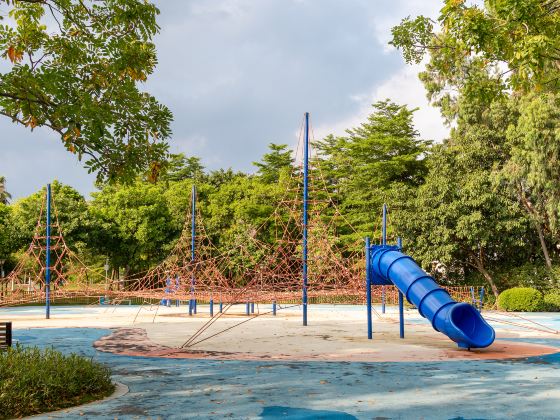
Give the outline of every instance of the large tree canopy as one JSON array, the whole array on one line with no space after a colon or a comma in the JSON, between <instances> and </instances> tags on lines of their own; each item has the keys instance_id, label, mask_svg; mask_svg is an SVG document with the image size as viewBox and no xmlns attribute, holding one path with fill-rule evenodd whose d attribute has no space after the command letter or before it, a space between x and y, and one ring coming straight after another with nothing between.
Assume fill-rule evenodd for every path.
<instances>
[{"instance_id":1,"label":"large tree canopy","mask_svg":"<svg viewBox=\"0 0 560 420\"><path fill-rule=\"evenodd\" d=\"M514 91L524 93L534 90L557 90L560 84L560 0L486 0L482 2L469 2L465 0L444 0L437 22L423 16L405 18L399 26L393 28L393 39L391 43L402 50L405 61L419 63L429 52L430 60L421 76L425 83L429 97L442 107L443 115L451 119L456 116L455 100L459 93L486 98L489 102L499 93Z\"/></svg>"},{"instance_id":2,"label":"large tree canopy","mask_svg":"<svg viewBox=\"0 0 560 420\"><path fill-rule=\"evenodd\" d=\"M90 172L97 172L99 179L129 178L140 171L148 171L152 178L157 176L162 161L167 151L165 140L170 134L171 112L151 95L140 90L138 85L152 73L157 63L156 52L152 39L159 29L156 22L158 10L152 3L142 0L0 0L9 14L0 17L3 22L0 26L0 50L10 70L0 75L0 114L31 129L42 126L50 128L60 135L64 147L83 161Z\"/></svg>"},{"instance_id":3,"label":"large tree canopy","mask_svg":"<svg viewBox=\"0 0 560 420\"><path fill-rule=\"evenodd\" d=\"M470 2L462 0L442 0L443 5L437 22L422 16L404 19L393 31L392 44L401 49L406 61L419 63L429 54L425 69L420 75L432 104L439 107L443 115L456 129L452 130L451 141L436 152L436 163L455 151L461 160L476 158L474 167L462 176L454 177L460 170L431 175L426 185L441 183L440 187L456 185L456 205L462 206L461 217L469 214L469 180L478 172L480 176L477 182L485 187L478 194L479 198L489 197L493 199L480 204L481 214L487 214L483 221L500 218L487 227L508 244L496 246L485 240L483 233L473 228L471 238L484 245L481 255L493 269L511 263L512 257L500 254L502 250L513 249L521 238L527 247L540 247L541 257L531 251L533 260L543 259L548 270L553 269L553 261L559 239L560 197L557 175L560 170L558 142L558 91L560 76L560 2L556 0L487 0L483 2ZM420 187L419 195L434 193L433 199L439 203L437 189ZM523 233L509 222L530 226L534 233ZM457 235L448 236L444 244L452 246ZM461 229L453 227L452 231L459 233ZM509 204L515 203L517 211Z\"/></svg>"}]
</instances>

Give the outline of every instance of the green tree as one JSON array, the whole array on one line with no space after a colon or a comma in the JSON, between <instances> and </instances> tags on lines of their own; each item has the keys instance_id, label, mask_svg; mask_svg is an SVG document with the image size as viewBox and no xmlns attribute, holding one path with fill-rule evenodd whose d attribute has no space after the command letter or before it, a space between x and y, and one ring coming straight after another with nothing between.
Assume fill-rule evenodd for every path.
<instances>
[{"instance_id":1,"label":"green tree","mask_svg":"<svg viewBox=\"0 0 560 420\"><path fill-rule=\"evenodd\" d=\"M93 194L93 200L90 205L89 212L95 226L90 235L90 244L100 254L107 255L117 277L120 272L120 267L124 269L125 280L131 274L137 273L164 259L169 250L169 246L175 232L172 225L172 219L161 186L143 182L138 182L131 185L121 185L107 186L101 191Z\"/></svg>"},{"instance_id":2,"label":"green tree","mask_svg":"<svg viewBox=\"0 0 560 420\"><path fill-rule=\"evenodd\" d=\"M463 84L472 80L468 73L472 68L464 64L474 62L481 68L494 71L495 76L503 81L510 90L529 91L535 88L558 89L560 71L558 66L560 41L560 20L558 1L526 0L486 0L481 4L477 2L468 3L464 0L444 0L437 23L426 17L405 18L400 25L394 28L392 44L403 50L403 55L406 61L419 63L427 52L431 52L431 64L437 69L442 89L446 83L457 86L457 80Z\"/></svg>"},{"instance_id":3,"label":"green tree","mask_svg":"<svg viewBox=\"0 0 560 420\"><path fill-rule=\"evenodd\" d=\"M393 190L419 186L427 171L424 158L429 151L431 142L420 139L413 123L413 115L414 111L385 99L373 105L373 113L358 127L347 130L347 136L341 137L329 136L315 145L320 153L316 163L320 170L321 178L330 194L334 194L334 200L355 230L340 225L339 234L348 236L348 242L354 242L371 233L379 217L379 210L383 202L391 198Z\"/></svg>"},{"instance_id":4,"label":"green tree","mask_svg":"<svg viewBox=\"0 0 560 420\"><path fill-rule=\"evenodd\" d=\"M0 203L0 260L7 260L10 256L13 251L15 251L14 247L14 243L13 239L11 235L10 221L11 211L11 207L5 204Z\"/></svg>"},{"instance_id":5,"label":"green tree","mask_svg":"<svg viewBox=\"0 0 560 420\"><path fill-rule=\"evenodd\" d=\"M51 186L52 196L52 223L59 223L61 231L68 246L76 252L84 249L88 241L89 220L87 214L87 204L84 197L75 189L58 181L54 181ZM17 249L25 250L33 238L40 215L43 219L42 225L45 226L46 187L27 197L17 200L12 206L10 221L11 235ZM53 231L53 235L59 233Z\"/></svg>"},{"instance_id":6,"label":"green tree","mask_svg":"<svg viewBox=\"0 0 560 420\"><path fill-rule=\"evenodd\" d=\"M496 270L505 265L522 264L530 255L535 238L530 233L529 222L515 200L504 186L494 183L494 171L507 161L508 151L505 131L512 117L506 103L494 103L489 110L482 101L478 103L465 103L461 108L457 128L453 129L449 141L435 147L429 159L429 172L424 183L409 200L402 200L402 209L394 215L398 230L404 235L414 256L429 268L435 262L444 264L450 272L465 274L475 269L487 281L496 297L499 293L495 280Z\"/></svg>"},{"instance_id":7,"label":"green tree","mask_svg":"<svg viewBox=\"0 0 560 420\"><path fill-rule=\"evenodd\" d=\"M428 52L429 60L424 71L420 75L432 103L440 107L448 122L457 122L462 107L478 103L490 108L494 102L510 101L509 114L504 116L511 126L503 125L501 129L508 132L508 142L496 144L496 148L507 150L497 168L495 182L509 186L508 192L530 218L538 237L546 265L552 269L552 257L549 251L550 243L557 238L559 186L554 180L559 169L556 157L557 151L554 129L556 116L554 96L558 93L559 81L558 55L559 23L558 5L556 1L524 0L487 0L482 4L468 4L464 1L446 0L438 18L437 33L435 23L426 17L406 18L393 31L392 44L401 49L406 62L420 62Z\"/></svg>"},{"instance_id":8,"label":"green tree","mask_svg":"<svg viewBox=\"0 0 560 420\"><path fill-rule=\"evenodd\" d=\"M4 176L0 176L0 204L8 204L10 199L12 198L11 194L6 190L5 185L5 178Z\"/></svg>"},{"instance_id":9,"label":"green tree","mask_svg":"<svg viewBox=\"0 0 560 420\"><path fill-rule=\"evenodd\" d=\"M269 145L270 152L265 154L262 159L262 162L255 162L253 163L258 169L257 173L263 182L267 184L278 182L282 171L293 170L293 164L294 162L291 151L287 149L288 146L284 144L279 145L271 142Z\"/></svg>"},{"instance_id":10,"label":"green tree","mask_svg":"<svg viewBox=\"0 0 560 420\"><path fill-rule=\"evenodd\" d=\"M519 119L509 127L508 133L509 145L511 149L511 157L500 173L498 179L507 183L523 209L531 219L537 233L547 268L552 269L551 256L548 249L549 237L554 238L558 243L560 231L560 181L557 176L560 171L560 125L558 121L560 117L560 95L552 93L527 95L519 99L512 99L519 111Z\"/></svg>"},{"instance_id":11,"label":"green tree","mask_svg":"<svg viewBox=\"0 0 560 420\"><path fill-rule=\"evenodd\" d=\"M205 175L204 172L204 167L201 163L201 159L197 157L187 157L182 153L177 154L171 154L166 164L165 172L162 177L164 180L171 181L182 181L188 179L194 180L199 182L203 180Z\"/></svg>"},{"instance_id":12,"label":"green tree","mask_svg":"<svg viewBox=\"0 0 560 420\"><path fill-rule=\"evenodd\" d=\"M151 2L140 0L104 0L100 1L64 0L1 0L10 19L0 26L0 50L5 58L7 70L0 75L0 114L32 130L36 127L47 127L59 134L65 148L82 160L90 172L97 172L99 179L129 178L141 171L149 171L150 177L155 179L167 151L165 140L170 134L171 112L151 95L139 89L139 83L145 81L157 65L156 52L152 39L159 30L156 20L158 10Z\"/></svg>"}]
</instances>

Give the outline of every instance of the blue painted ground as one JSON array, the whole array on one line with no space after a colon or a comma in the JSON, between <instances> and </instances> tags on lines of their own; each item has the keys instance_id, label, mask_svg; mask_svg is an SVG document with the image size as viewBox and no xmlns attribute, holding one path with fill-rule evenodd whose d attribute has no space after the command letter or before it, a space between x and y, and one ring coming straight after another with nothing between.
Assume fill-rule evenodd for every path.
<instances>
[{"instance_id":1,"label":"blue painted ground","mask_svg":"<svg viewBox=\"0 0 560 420\"><path fill-rule=\"evenodd\" d=\"M560 419L560 354L517 361L461 361L418 363L275 362L178 360L122 356L97 352L92 347L92 342L109 333L108 329L64 329L15 330L15 338L25 345L53 346L62 351L88 355L110 366L116 381L126 384L130 389L129 393L119 398L61 414L60 418L182 418L247 418L340 419L366 418L417 419L499 419L503 418L536 419ZM532 341L560 347L560 340L542 339Z\"/></svg>"}]
</instances>

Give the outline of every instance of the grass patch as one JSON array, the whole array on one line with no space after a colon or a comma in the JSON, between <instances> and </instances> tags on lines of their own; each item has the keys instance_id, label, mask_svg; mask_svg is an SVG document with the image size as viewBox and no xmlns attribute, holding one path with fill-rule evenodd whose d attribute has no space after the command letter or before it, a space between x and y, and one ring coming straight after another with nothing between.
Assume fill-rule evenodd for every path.
<instances>
[{"instance_id":1,"label":"grass patch","mask_svg":"<svg viewBox=\"0 0 560 420\"><path fill-rule=\"evenodd\" d=\"M110 370L103 365L90 359L75 354L65 355L51 348L43 349L19 345L0 352L0 419L4 419L42 413L61 409L97 400L112 394L115 388L111 380Z\"/></svg>"}]
</instances>

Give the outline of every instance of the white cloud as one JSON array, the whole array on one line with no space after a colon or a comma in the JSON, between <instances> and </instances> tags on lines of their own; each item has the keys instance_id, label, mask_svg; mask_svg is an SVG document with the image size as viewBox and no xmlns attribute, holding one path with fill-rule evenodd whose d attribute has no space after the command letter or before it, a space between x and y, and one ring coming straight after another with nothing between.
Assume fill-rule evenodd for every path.
<instances>
[{"instance_id":1,"label":"white cloud","mask_svg":"<svg viewBox=\"0 0 560 420\"><path fill-rule=\"evenodd\" d=\"M364 121L371 112L371 104L388 98L399 104L407 105L411 108L419 108L414 115L414 122L422 138L440 142L448 135L449 129L445 126L439 110L429 105L424 88L418 77L418 72L422 69L421 65L404 67L392 76L371 90L370 94L353 95L352 99L360 102L360 111L351 117L318 126L315 130L315 136L320 139L328 134L342 135L349 128L355 127Z\"/></svg>"}]
</instances>

